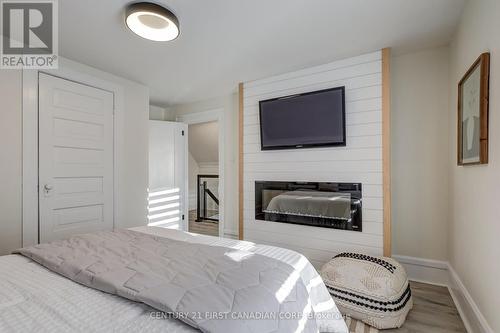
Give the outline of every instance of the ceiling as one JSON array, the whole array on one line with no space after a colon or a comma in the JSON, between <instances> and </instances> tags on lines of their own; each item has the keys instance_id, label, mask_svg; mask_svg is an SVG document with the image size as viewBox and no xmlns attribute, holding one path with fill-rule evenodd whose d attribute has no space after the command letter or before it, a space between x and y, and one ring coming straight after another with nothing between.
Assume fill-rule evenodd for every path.
<instances>
[{"instance_id":1,"label":"ceiling","mask_svg":"<svg viewBox=\"0 0 500 333\"><path fill-rule=\"evenodd\" d=\"M214 121L210 122L189 125L188 130L188 145L189 151L197 163L218 163L218 122Z\"/></svg>"},{"instance_id":2,"label":"ceiling","mask_svg":"<svg viewBox=\"0 0 500 333\"><path fill-rule=\"evenodd\" d=\"M162 106L169 106L223 96L236 91L237 82L252 80L320 64L390 46L399 54L449 43L461 13L465 0L209 0L164 0L156 1L174 11L180 20L181 36L172 42L152 42L141 38L128 31L124 23L124 9L128 2L124 0L59 0L59 13L60 55L147 85L150 89L151 103Z\"/></svg>"}]
</instances>

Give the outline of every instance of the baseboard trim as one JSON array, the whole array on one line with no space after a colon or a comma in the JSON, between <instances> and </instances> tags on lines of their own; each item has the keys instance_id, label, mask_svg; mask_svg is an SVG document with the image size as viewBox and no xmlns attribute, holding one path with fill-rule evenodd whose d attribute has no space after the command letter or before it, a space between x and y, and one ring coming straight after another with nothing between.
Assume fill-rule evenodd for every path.
<instances>
[{"instance_id":1,"label":"baseboard trim","mask_svg":"<svg viewBox=\"0 0 500 333\"><path fill-rule=\"evenodd\" d=\"M428 283L430 284L448 287L449 281L448 262L428 259L414 257L399 255L393 255L392 257L403 265L408 275L409 279L418 282Z\"/></svg>"},{"instance_id":2,"label":"baseboard trim","mask_svg":"<svg viewBox=\"0 0 500 333\"><path fill-rule=\"evenodd\" d=\"M489 325L486 319L483 315L458 275L451 265L448 263L448 269L450 278L450 282L448 288L466 328L469 333L475 332L486 333L494 333L493 329Z\"/></svg>"},{"instance_id":3,"label":"baseboard trim","mask_svg":"<svg viewBox=\"0 0 500 333\"><path fill-rule=\"evenodd\" d=\"M231 229L227 229L225 230L224 231L224 237L227 238L234 239L238 239L238 235L237 231Z\"/></svg>"},{"instance_id":4,"label":"baseboard trim","mask_svg":"<svg viewBox=\"0 0 500 333\"><path fill-rule=\"evenodd\" d=\"M420 282L447 287L461 317L465 327L468 333L494 333L491 328L458 275L449 262L429 259L398 255L391 256L404 266L410 280Z\"/></svg>"}]
</instances>

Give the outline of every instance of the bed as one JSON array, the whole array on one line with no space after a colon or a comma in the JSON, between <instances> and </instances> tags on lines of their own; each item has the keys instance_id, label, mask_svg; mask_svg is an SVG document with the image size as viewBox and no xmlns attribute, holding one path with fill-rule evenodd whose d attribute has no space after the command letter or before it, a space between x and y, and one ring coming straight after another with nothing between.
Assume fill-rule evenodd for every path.
<instances>
[{"instance_id":1,"label":"bed","mask_svg":"<svg viewBox=\"0 0 500 333\"><path fill-rule=\"evenodd\" d=\"M202 257L202 253L226 251L224 255L234 256L236 261L243 260L237 256L249 256L259 261L248 261L250 265L268 262L284 269L290 269L289 274L283 277L284 285L295 281L307 289L307 304L311 306L312 311L304 322L303 318L290 318L286 315L279 319L266 317L238 318L219 318L218 305L225 304L216 297L206 299L204 304L195 303L191 307L184 305L186 311L173 310L164 304L171 302L170 297L162 297L161 292L131 292L116 285L114 279L89 282L71 278L76 266L62 265L60 272L54 263L74 247L75 242L67 249L67 243L56 242L56 251L53 246L43 245L26 249L17 254L0 257L0 332L155 332L227 332L231 331L246 332L331 332L348 333L347 328L320 277L310 263L300 254L284 249L245 242L187 233L180 231L155 227L140 227L114 234L105 234L101 237L121 237L128 244L134 244L128 237L151 243L166 244L175 253L177 244L182 248L181 255L189 262L189 249L196 248L198 252L194 257ZM245 304L258 313L265 308L267 304L258 305L264 298L258 295L264 289L259 286L251 291L256 295L248 295L244 302L232 300L233 309L235 304L245 311ZM302 304L298 285L292 286L296 294L286 291L279 309L280 314L294 314L293 305ZM185 313L194 310L211 308L213 303L214 310L210 318L185 318ZM239 268L227 271L240 274L233 282L229 279L227 283L236 283L243 287L245 283ZM139 282L138 290L146 290L153 285L149 276ZM188 291L195 298L200 295L192 290L208 290L191 285ZM259 274L259 279L266 281L266 274ZM96 247L85 238L86 246ZM213 259L199 259L209 262ZM184 268L175 268L182 272ZM244 265L244 260L237 264ZM53 256L59 250L59 255ZM204 311L205 317L209 311Z\"/></svg>"}]
</instances>

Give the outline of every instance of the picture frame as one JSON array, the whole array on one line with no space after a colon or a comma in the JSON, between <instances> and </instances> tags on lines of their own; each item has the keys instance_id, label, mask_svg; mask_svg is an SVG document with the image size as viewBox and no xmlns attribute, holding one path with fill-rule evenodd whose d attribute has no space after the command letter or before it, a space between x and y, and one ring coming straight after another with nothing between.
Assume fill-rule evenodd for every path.
<instances>
[{"instance_id":1,"label":"picture frame","mask_svg":"<svg viewBox=\"0 0 500 333\"><path fill-rule=\"evenodd\" d=\"M487 52L480 55L468 70L458 84L458 129L457 162L458 166L488 164L488 123L489 101L489 79L490 53Z\"/></svg>"}]
</instances>

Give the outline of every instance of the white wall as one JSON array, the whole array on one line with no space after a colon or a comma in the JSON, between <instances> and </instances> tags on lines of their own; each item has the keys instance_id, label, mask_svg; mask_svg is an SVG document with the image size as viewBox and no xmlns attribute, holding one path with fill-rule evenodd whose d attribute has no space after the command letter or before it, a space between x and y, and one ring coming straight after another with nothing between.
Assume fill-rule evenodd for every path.
<instances>
[{"instance_id":1,"label":"white wall","mask_svg":"<svg viewBox=\"0 0 500 333\"><path fill-rule=\"evenodd\" d=\"M449 78L449 47L442 47L409 54L400 55L393 58L391 64L392 82L391 124L392 174L392 241L394 254L437 260L448 260L448 186L449 92L448 86Z\"/></svg>"},{"instance_id":2,"label":"white wall","mask_svg":"<svg viewBox=\"0 0 500 333\"><path fill-rule=\"evenodd\" d=\"M165 108L153 105L150 105L149 108L149 119L152 120L165 120Z\"/></svg>"},{"instance_id":3,"label":"white wall","mask_svg":"<svg viewBox=\"0 0 500 333\"><path fill-rule=\"evenodd\" d=\"M120 146L116 147L119 158L117 162L118 168L118 190L115 194L115 226L119 228L145 225L147 221L148 149L149 92L147 87L72 61L60 57L60 66L122 86L124 90L124 113L119 117L119 121L114 130L119 135ZM21 246L21 230L22 226L21 215L21 195L22 115L22 79L20 71L0 70L0 109L1 128L0 135L0 156L2 156L2 171L0 175L0 182L4 187L0 199L1 210L0 221L0 254L5 254Z\"/></svg>"},{"instance_id":4,"label":"white wall","mask_svg":"<svg viewBox=\"0 0 500 333\"><path fill-rule=\"evenodd\" d=\"M191 124L188 128L188 133L189 150L190 152L198 163L218 163L219 155L219 128L218 121L210 121L210 122Z\"/></svg>"},{"instance_id":5,"label":"white wall","mask_svg":"<svg viewBox=\"0 0 500 333\"><path fill-rule=\"evenodd\" d=\"M499 208L500 190L500 24L500 0L474 0L467 3L451 48L450 96L449 119L450 132L449 136L450 144L449 155L450 189L450 230L449 251L451 264L483 314L494 332L500 332L500 288L498 282L500 278L500 212ZM457 167L457 135L456 131L457 113L457 84L469 67L481 53L486 51L491 51L489 129L489 164L481 166Z\"/></svg>"},{"instance_id":6,"label":"white wall","mask_svg":"<svg viewBox=\"0 0 500 333\"><path fill-rule=\"evenodd\" d=\"M0 194L0 255L8 254L15 249L21 247L22 237L21 213L22 183L22 159L22 152L20 148L22 144L22 73L18 70L10 70L0 69L0 183L2 187Z\"/></svg>"},{"instance_id":7,"label":"white wall","mask_svg":"<svg viewBox=\"0 0 500 333\"><path fill-rule=\"evenodd\" d=\"M218 162L201 162L203 163L198 163L199 169L199 174L206 175L214 175L218 174L219 168Z\"/></svg>"},{"instance_id":8,"label":"white wall","mask_svg":"<svg viewBox=\"0 0 500 333\"><path fill-rule=\"evenodd\" d=\"M382 172L381 51L372 53L302 70L244 84L244 239L289 248L305 254L317 267L341 251L351 250L377 255L383 253L382 184ZM276 97L334 87L346 85L346 105L347 147L339 147L275 151L261 151L258 120L258 101ZM357 232L254 220L254 182L258 180L352 182L361 182L363 186L363 232Z\"/></svg>"},{"instance_id":9,"label":"white wall","mask_svg":"<svg viewBox=\"0 0 500 333\"><path fill-rule=\"evenodd\" d=\"M232 93L226 96L218 98L187 104L173 106L170 108L174 117L185 114L202 112L221 108L224 109L224 118L225 122L224 127L225 134L224 161L224 201L224 233L226 237L237 237L238 233L238 132L238 101L237 94Z\"/></svg>"},{"instance_id":10,"label":"white wall","mask_svg":"<svg viewBox=\"0 0 500 333\"><path fill-rule=\"evenodd\" d=\"M167 107L163 107L154 105L150 105L149 108L149 120L154 120L175 121L175 117L173 116L172 111L171 109Z\"/></svg>"}]
</instances>

